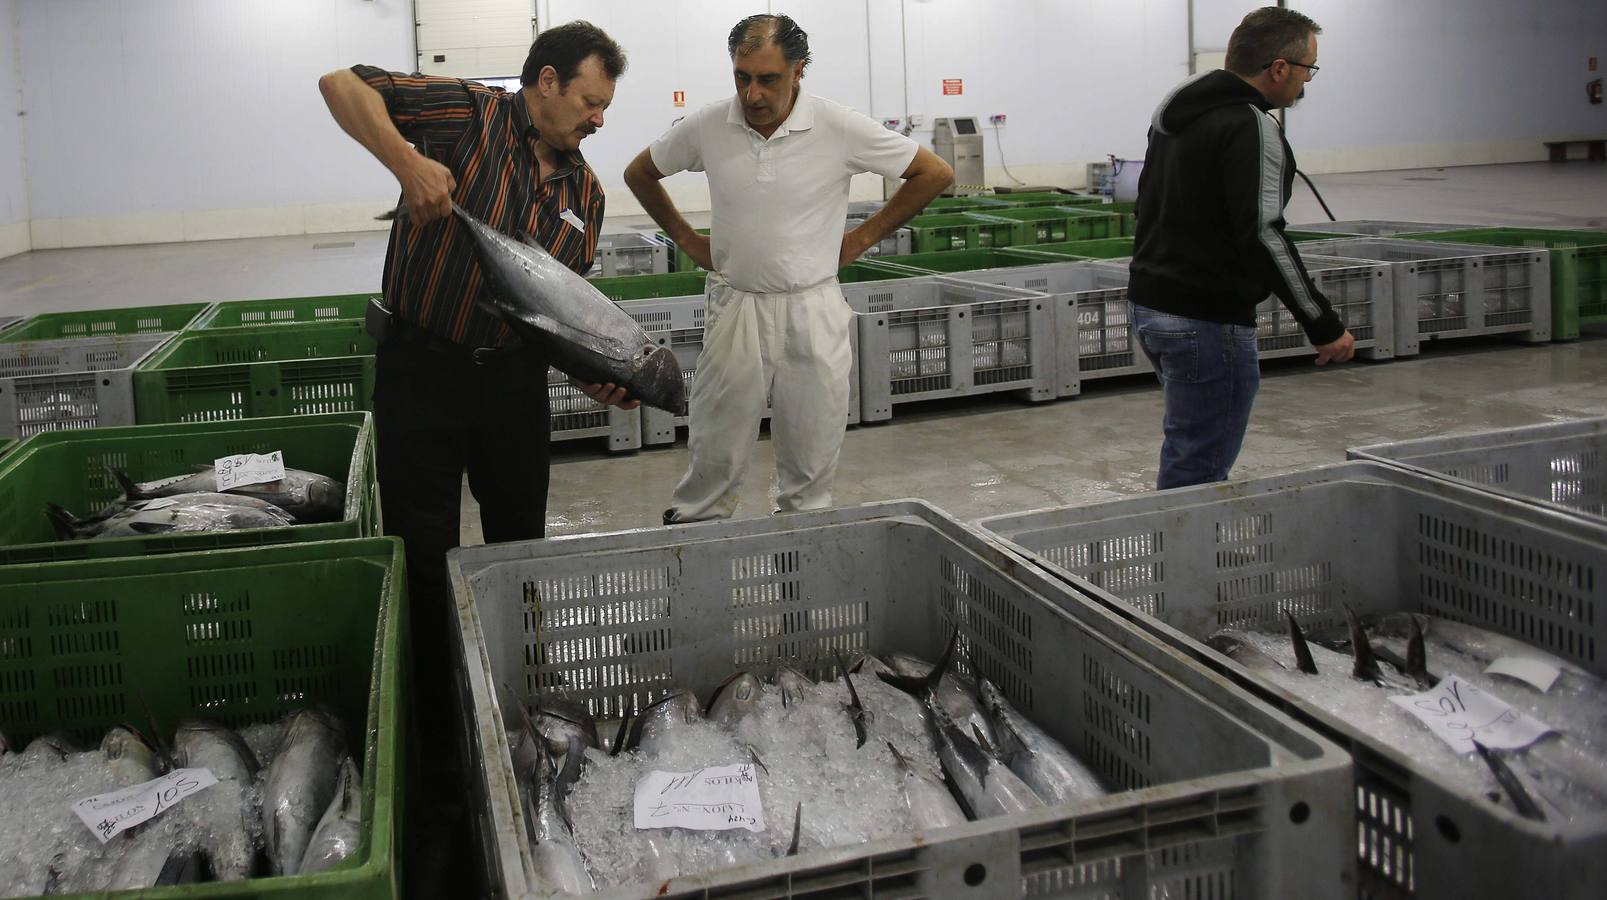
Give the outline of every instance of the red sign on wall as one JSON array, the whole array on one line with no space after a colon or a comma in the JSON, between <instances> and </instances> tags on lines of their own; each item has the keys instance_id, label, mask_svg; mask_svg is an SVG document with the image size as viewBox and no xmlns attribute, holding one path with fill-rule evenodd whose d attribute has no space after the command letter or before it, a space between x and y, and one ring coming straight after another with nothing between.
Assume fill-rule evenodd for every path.
<instances>
[{"instance_id":1,"label":"red sign on wall","mask_svg":"<svg viewBox=\"0 0 1607 900\"><path fill-rule=\"evenodd\" d=\"M944 96L953 95L959 95L963 94L963 79L957 78L947 78L943 80L943 88L942 92Z\"/></svg>"}]
</instances>

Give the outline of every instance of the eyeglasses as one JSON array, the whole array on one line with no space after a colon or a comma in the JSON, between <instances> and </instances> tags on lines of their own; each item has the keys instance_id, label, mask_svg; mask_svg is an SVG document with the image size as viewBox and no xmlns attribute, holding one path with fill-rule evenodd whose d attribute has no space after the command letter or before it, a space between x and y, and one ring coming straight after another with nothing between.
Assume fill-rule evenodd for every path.
<instances>
[{"instance_id":1,"label":"eyeglasses","mask_svg":"<svg viewBox=\"0 0 1607 900\"><path fill-rule=\"evenodd\" d=\"M1309 70L1310 78L1315 78L1321 66L1310 64L1306 64L1284 59L1283 61L1292 66L1298 66ZM1275 60L1261 66L1262 71L1268 69L1280 60Z\"/></svg>"}]
</instances>

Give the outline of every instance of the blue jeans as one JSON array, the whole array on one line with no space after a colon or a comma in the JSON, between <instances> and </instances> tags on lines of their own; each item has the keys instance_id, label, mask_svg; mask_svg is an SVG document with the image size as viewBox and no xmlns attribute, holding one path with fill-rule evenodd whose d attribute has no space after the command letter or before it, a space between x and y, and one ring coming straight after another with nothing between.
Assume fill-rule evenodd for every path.
<instances>
[{"instance_id":1,"label":"blue jeans","mask_svg":"<svg viewBox=\"0 0 1607 900\"><path fill-rule=\"evenodd\" d=\"M1140 346L1156 370L1164 392L1164 433L1157 490L1226 480L1240 451L1259 383L1258 350L1255 327L1208 322L1164 313L1133 303L1133 322Z\"/></svg>"}]
</instances>

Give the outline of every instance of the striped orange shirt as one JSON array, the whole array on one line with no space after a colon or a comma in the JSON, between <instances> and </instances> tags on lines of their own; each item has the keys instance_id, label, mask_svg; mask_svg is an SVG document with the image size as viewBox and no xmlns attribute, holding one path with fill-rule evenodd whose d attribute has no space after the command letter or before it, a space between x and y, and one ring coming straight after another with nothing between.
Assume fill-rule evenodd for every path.
<instances>
[{"instance_id":1,"label":"striped orange shirt","mask_svg":"<svg viewBox=\"0 0 1607 900\"><path fill-rule=\"evenodd\" d=\"M390 117L404 138L450 169L457 183L453 198L460 207L507 235L533 238L563 264L582 274L591 267L604 212L604 193L597 178L578 151L565 154L558 169L539 182L535 146L539 136L521 94L453 78L396 73L360 64L351 70L383 96ZM385 303L398 317L445 339L468 346L501 346L518 343L509 326L480 303L486 290L468 233L454 217L419 227L399 218L392 226L383 275ZM571 210L586 226L577 229L560 215Z\"/></svg>"}]
</instances>

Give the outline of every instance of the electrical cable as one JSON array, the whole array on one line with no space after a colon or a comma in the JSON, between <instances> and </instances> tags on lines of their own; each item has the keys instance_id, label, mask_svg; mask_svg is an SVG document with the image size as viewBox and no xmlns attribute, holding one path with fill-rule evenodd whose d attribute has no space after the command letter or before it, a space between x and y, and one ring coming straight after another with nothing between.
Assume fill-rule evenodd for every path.
<instances>
[{"instance_id":1,"label":"electrical cable","mask_svg":"<svg viewBox=\"0 0 1607 900\"><path fill-rule=\"evenodd\" d=\"M1004 158L1004 153L1002 147L1002 140L999 127L995 124L993 128L999 153L1000 165L1007 176L1018 185L1025 185L1026 183L1015 176L1009 170Z\"/></svg>"},{"instance_id":2,"label":"electrical cable","mask_svg":"<svg viewBox=\"0 0 1607 900\"><path fill-rule=\"evenodd\" d=\"M1301 171L1296 168L1296 173L1307 185L1317 200L1330 221L1338 221L1330 210L1323 198L1309 178Z\"/></svg>"}]
</instances>

